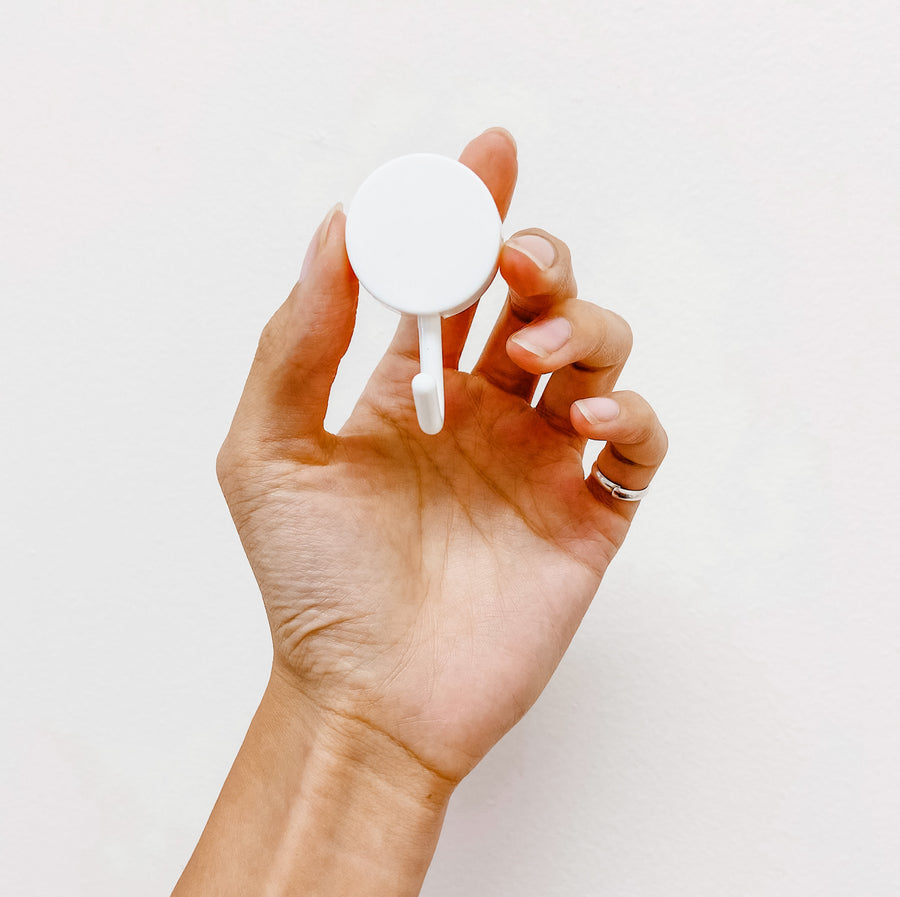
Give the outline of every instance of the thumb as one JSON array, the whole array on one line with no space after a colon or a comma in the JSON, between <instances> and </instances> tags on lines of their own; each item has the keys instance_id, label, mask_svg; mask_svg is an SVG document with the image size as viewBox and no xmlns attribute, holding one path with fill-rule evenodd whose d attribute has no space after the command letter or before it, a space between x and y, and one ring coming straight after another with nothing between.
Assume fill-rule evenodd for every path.
<instances>
[{"instance_id":1,"label":"thumb","mask_svg":"<svg viewBox=\"0 0 900 897\"><path fill-rule=\"evenodd\" d=\"M263 330L241 402L238 417L244 412L261 429L261 435L278 440L290 438L319 443L324 432L324 419L331 388L340 361L348 348L354 328L359 286L346 254L344 235L346 217L339 202L327 214L312 239L297 284Z\"/></svg>"}]
</instances>

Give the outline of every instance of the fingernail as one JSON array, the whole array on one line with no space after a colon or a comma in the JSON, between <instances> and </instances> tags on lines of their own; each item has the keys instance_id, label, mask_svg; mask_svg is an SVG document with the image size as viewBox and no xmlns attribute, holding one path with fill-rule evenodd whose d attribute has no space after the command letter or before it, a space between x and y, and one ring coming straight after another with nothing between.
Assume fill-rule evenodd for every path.
<instances>
[{"instance_id":1,"label":"fingernail","mask_svg":"<svg viewBox=\"0 0 900 897\"><path fill-rule=\"evenodd\" d=\"M327 243L333 220L337 211L343 211L342 203L338 202L329 211L317 229L308 247L301 269L299 280L302 281L309 272L317 256L320 249Z\"/></svg>"},{"instance_id":2,"label":"fingernail","mask_svg":"<svg viewBox=\"0 0 900 897\"><path fill-rule=\"evenodd\" d=\"M539 324L530 326L512 336L510 340L540 358L545 358L562 348L572 336L572 328L570 323L566 318L556 317L545 321Z\"/></svg>"},{"instance_id":3,"label":"fingernail","mask_svg":"<svg viewBox=\"0 0 900 897\"><path fill-rule=\"evenodd\" d=\"M556 262L556 248L550 241L543 237L533 234L526 234L514 237L507 241L506 245L522 253L531 259L541 271L545 271Z\"/></svg>"},{"instance_id":4,"label":"fingernail","mask_svg":"<svg viewBox=\"0 0 900 897\"><path fill-rule=\"evenodd\" d=\"M517 149L517 143L512 133L507 129L501 126L494 126L485 130L483 134L489 133L493 131L504 134L512 143L515 149Z\"/></svg>"},{"instance_id":5,"label":"fingernail","mask_svg":"<svg viewBox=\"0 0 900 897\"><path fill-rule=\"evenodd\" d=\"M328 242L332 232L333 222L337 212L343 212L343 206L341 202L337 202L327 214L320 228L320 245L323 246Z\"/></svg>"},{"instance_id":6,"label":"fingernail","mask_svg":"<svg viewBox=\"0 0 900 897\"><path fill-rule=\"evenodd\" d=\"M598 424L611 421L617 418L620 412L620 407L615 400L605 397L593 397L575 401L575 405L590 424Z\"/></svg>"}]
</instances>

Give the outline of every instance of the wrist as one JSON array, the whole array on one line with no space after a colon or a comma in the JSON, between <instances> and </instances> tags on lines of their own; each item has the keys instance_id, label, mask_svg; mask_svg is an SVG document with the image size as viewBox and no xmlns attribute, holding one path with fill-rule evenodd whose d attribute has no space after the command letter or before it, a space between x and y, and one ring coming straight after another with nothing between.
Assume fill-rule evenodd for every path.
<instances>
[{"instance_id":1,"label":"wrist","mask_svg":"<svg viewBox=\"0 0 900 897\"><path fill-rule=\"evenodd\" d=\"M360 890L373 895L383 893L375 883L383 883L384 894L417 894L435 849L447 807L455 784L422 765L409 751L386 734L361 721L324 709L298 690L291 678L274 668L263 701L267 717L275 723L284 750L303 750L302 768L295 782L295 820L308 815L323 873L326 865L340 871L343 881L360 881Z\"/></svg>"},{"instance_id":2,"label":"wrist","mask_svg":"<svg viewBox=\"0 0 900 897\"><path fill-rule=\"evenodd\" d=\"M307 694L290 671L284 671L276 664L273 668L261 705L265 717L287 737L292 733L295 740L302 741L323 773L336 773L340 777L361 777L380 784L401 799L416 800L430 806L436 801L446 803L458 782L428 765L412 751L391 735L366 720L345 711L325 706Z\"/></svg>"},{"instance_id":3,"label":"wrist","mask_svg":"<svg viewBox=\"0 0 900 897\"><path fill-rule=\"evenodd\" d=\"M297 689L287 676L275 670L198 847L175 891L175 895L248 893L330 895L361 893L393 896L418 894L438 839L453 783L428 770L394 740L361 722L322 709Z\"/></svg>"}]
</instances>

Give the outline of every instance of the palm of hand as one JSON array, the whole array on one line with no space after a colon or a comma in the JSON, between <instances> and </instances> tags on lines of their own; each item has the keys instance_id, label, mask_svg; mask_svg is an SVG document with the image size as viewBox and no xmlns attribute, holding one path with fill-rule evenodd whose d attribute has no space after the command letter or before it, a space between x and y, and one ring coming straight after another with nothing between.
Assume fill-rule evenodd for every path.
<instances>
[{"instance_id":1,"label":"palm of hand","mask_svg":"<svg viewBox=\"0 0 900 897\"><path fill-rule=\"evenodd\" d=\"M266 459L244 483L231 509L267 605L278 664L291 673L303 692L321 707L375 727L403 745L428 766L453 779L462 777L537 698L559 661L627 529L627 521L596 501L584 484L581 441L550 426L533 408L477 376L447 370L445 385L449 424L436 438L419 432L407 391L416 363L398 357L381 367L341 435L331 440L327 464L306 465L285 456Z\"/></svg>"}]
</instances>

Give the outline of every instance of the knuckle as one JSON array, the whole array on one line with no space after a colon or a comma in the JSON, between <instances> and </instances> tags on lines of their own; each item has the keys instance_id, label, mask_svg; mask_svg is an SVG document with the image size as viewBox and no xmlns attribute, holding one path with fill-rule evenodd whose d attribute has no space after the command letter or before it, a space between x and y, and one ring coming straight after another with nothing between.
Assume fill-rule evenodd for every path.
<instances>
[{"instance_id":1,"label":"knuckle","mask_svg":"<svg viewBox=\"0 0 900 897\"><path fill-rule=\"evenodd\" d=\"M569 316L576 321L576 327L580 335L578 342L581 346L578 357L573 363L578 370L589 373L594 373L618 366L624 366L631 352L633 344L633 333L629 324L620 316L587 300L573 300Z\"/></svg>"},{"instance_id":2,"label":"knuckle","mask_svg":"<svg viewBox=\"0 0 900 897\"><path fill-rule=\"evenodd\" d=\"M508 296L508 307L510 316L518 325L526 325L532 322L543 312L547 303L545 300L549 297L542 295L526 295L510 290Z\"/></svg>"},{"instance_id":3,"label":"knuckle","mask_svg":"<svg viewBox=\"0 0 900 897\"><path fill-rule=\"evenodd\" d=\"M624 364L630 355L633 347L633 331L629 323L617 313L605 308L598 308L595 313L598 317L599 340L596 350L607 366L615 364Z\"/></svg>"},{"instance_id":4,"label":"knuckle","mask_svg":"<svg viewBox=\"0 0 900 897\"><path fill-rule=\"evenodd\" d=\"M282 335L282 329L277 317L273 316L263 328L259 336L255 358L256 361L265 361L277 355L278 349L281 343Z\"/></svg>"},{"instance_id":5,"label":"knuckle","mask_svg":"<svg viewBox=\"0 0 900 897\"><path fill-rule=\"evenodd\" d=\"M634 340L634 335L632 327L626 319L614 312L609 312L614 318L619 329L618 339L621 349L623 357L623 361L629 357L633 348Z\"/></svg>"},{"instance_id":6,"label":"knuckle","mask_svg":"<svg viewBox=\"0 0 900 897\"><path fill-rule=\"evenodd\" d=\"M657 421L658 430L657 431L659 458L659 464L664 459L668 451L669 443L669 437L664 427Z\"/></svg>"},{"instance_id":7,"label":"knuckle","mask_svg":"<svg viewBox=\"0 0 900 897\"><path fill-rule=\"evenodd\" d=\"M652 447L658 455L660 462L668 450L668 436L661 424L652 406L642 395L632 391L625 391L622 395L624 403L628 405L633 422L629 432L629 442Z\"/></svg>"},{"instance_id":8,"label":"knuckle","mask_svg":"<svg viewBox=\"0 0 900 897\"><path fill-rule=\"evenodd\" d=\"M223 492L227 495L234 481L235 476L240 469L240 461L233 442L230 436L225 439L216 456L215 469L218 482Z\"/></svg>"},{"instance_id":9,"label":"knuckle","mask_svg":"<svg viewBox=\"0 0 900 897\"><path fill-rule=\"evenodd\" d=\"M636 417L643 414L649 406L640 394L632 390L626 389L617 392L616 397L620 405L627 406L632 417Z\"/></svg>"},{"instance_id":10,"label":"knuckle","mask_svg":"<svg viewBox=\"0 0 900 897\"><path fill-rule=\"evenodd\" d=\"M645 436L651 432L652 426L653 412L646 400L637 392L630 390L621 390L616 397L627 416L626 421L629 437L635 437L629 439L630 443L644 440L636 438Z\"/></svg>"}]
</instances>

